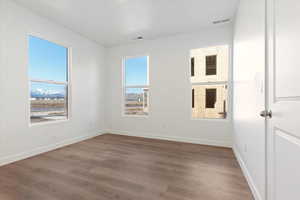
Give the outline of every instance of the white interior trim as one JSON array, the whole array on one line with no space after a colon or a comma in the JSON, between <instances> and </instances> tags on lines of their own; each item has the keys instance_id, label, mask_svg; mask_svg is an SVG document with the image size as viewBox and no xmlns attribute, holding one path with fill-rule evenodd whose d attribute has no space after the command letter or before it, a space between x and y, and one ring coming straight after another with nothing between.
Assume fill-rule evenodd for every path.
<instances>
[{"instance_id":1,"label":"white interior trim","mask_svg":"<svg viewBox=\"0 0 300 200\"><path fill-rule=\"evenodd\" d=\"M239 164L245 177L253 195L255 200L263 200L262 196L260 195L259 191L256 186L254 181L250 174L249 170L248 169L239 152L236 146L234 144L233 146L233 150L235 157L236 157Z\"/></svg>"}]
</instances>

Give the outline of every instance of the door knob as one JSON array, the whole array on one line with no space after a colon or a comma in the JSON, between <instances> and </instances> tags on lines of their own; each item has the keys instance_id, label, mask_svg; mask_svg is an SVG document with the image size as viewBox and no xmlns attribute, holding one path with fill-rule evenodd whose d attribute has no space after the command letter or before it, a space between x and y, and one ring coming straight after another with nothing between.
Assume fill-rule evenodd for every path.
<instances>
[{"instance_id":1,"label":"door knob","mask_svg":"<svg viewBox=\"0 0 300 200\"><path fill-rule=\"evenodd\" d=\"M269 117L267 118L272 118L272 111L271 110L269 111L265 110L260 112L260 116L265 118Z\"/></svg>"}]
</instances>

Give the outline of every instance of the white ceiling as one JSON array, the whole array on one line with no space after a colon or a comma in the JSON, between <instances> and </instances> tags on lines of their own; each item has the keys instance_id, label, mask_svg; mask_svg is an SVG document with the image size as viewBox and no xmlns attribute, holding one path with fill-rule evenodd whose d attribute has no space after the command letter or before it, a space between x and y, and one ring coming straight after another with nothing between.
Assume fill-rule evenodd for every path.
<instances>
[{"instance_id":1,"label":"white ceiling","mask_svg":"<svg viewBox=\"0 0 300 200\"><path fill-rule=\"evenodd\" d=\"M233 16L239 0L14 0L24 6L79 33L105 46L111 46L131 42L136 37L141 35L146 39L152 39L165 36L196 31L204 27L214 26L212 21L234 17Z\"/></svg>"}]
</instances>

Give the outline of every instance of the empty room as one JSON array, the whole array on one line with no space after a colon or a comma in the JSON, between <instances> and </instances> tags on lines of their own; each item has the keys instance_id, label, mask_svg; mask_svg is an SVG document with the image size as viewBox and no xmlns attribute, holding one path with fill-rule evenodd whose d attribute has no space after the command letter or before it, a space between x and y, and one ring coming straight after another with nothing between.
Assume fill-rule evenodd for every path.
<instances>
[{"instance_id":1,"label":"empty room","mask_svg":"<svg viewBox=\"0 0 300 200\"><path fill-rule=\"evenodd\" d=\"M300 1L291 0L0 0L0 200L300 200L300 146L300 91L300 84L292 81L300 79L300 64L297 47L300 42Z\"/></svg>"}]
</instances>

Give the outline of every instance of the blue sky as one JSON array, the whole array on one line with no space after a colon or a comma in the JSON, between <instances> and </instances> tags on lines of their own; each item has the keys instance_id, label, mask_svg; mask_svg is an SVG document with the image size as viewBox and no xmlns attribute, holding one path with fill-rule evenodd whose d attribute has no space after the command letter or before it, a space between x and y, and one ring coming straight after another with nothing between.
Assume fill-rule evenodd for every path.
<instances>
[{"instance_id":1,"label":"blue sky","mask_svg":"<svg viewBox=\"0 0 300 200\"><path fill-rule=\"evenodd\" d=\"M142 56L144 57L127 58L125 62L125 76L126 86L135 85L147 85L147 56Z\"/></svg>"},{"instance_id":2,"label":"blue sky","mask_svg":"<svg viewBox=\"0 0 300 200\"><path fill-rule=\"evenodd\" d=\"M47 80L62 81L67 81L67 48L45 40L30 36L29 39L29 75L31 79Z\"/></svg>"},{"instance_id":3,"label":"blue sky","mask_svg":"<svg viewBox=\"0 0 300 200\"><path fill-rule=\"evenodd\" d=\"M67 81L67 63L68 57L67 48L45 40L36 37L30 36L29 39L29 75L30 79L47 80L60 81L64 82ZM53 85L41 83L32 83L31 88L32 92L43 94L51 94L56 93L65 94L65 90L64 86L58 85Z\"/></svg>"}]
</instances>

